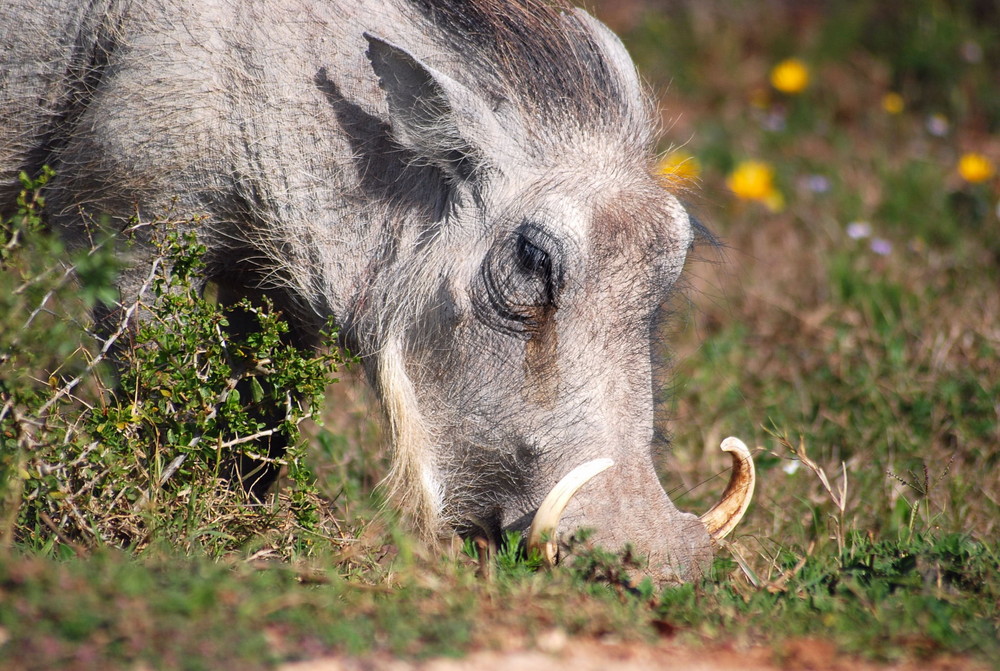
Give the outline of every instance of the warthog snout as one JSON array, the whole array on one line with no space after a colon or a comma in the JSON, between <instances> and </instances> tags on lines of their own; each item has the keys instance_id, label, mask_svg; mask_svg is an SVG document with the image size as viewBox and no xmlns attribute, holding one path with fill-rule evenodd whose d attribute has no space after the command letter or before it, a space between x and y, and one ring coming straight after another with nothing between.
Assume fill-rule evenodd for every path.
<instances>
[{"instance_id":1,"label":"warthog snout","mask_svg":"<svg viewBox=\"0 0 1000 671\"><path fill-rule=\"evenodd\" d=\"M606 457L584 463L573 469L556 484L541 503L532 521L527 538L528 551L537 551L549 565L555 565L559 558L558 532L561 519L566 508L578 491L595 477L614 466L614 462ZM721 449L732 455L732 474L720 501L698 519L713 542L721 541L738 525L749 506L755 487L755 470L752 458L746 445L739 438L729 437L722 442ZM639 551L663 544L663 539L651 537L656 532L656 528L648 528L629 538L640 544ZM618 519L613 524L618 527L627 526L627 519ZM665 571L651 567L653 576L661 577ZM691 535L699 536L701 529L695 529Z\"/></svg>"}]
</instances>

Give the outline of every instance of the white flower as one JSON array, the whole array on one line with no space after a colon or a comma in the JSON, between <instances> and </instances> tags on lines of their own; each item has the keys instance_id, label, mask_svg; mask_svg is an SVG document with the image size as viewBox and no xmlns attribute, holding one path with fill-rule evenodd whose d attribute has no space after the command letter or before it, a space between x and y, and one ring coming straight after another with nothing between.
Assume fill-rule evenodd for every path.
<instances>
[{"instance_id":1,"label":"white flower","mask_svg":"<svg viewBox=\"0 0 1000 671\"><path fill-rule=\"evenodd\" d=\"M870 237L872 230L870 223L863 221L855 221L848 224L846 231L848 236L852 239L857 240Z\"/></svg>"}]
</instances>

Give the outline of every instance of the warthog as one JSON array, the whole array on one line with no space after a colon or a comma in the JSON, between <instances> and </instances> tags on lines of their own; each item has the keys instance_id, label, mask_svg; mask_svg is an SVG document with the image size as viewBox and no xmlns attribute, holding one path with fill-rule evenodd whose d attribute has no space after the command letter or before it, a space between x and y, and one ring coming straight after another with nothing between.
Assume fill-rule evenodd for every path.
<instances>
[{"instance_id":1,"label":"warthog","mask_svg":"<svg viewBox=\"0 0 1000 671\"><path fill-rule=\"evenodd\" d=\"M388 416L394 444L390 487L399 506L431 537L454 533L497 535L504 529L521 529L554 560L558 540L582 526L595 529L593 541L615 549L628 542L649 558L648 574L661 581L691 580L704 572L715 538L729 531L745 509L752 483L746 467L739 468L721 504L701 518L677 510L658 481L653 465L654 339L663 304L677 281L693 238L693 226L680 202L653 174L655 111L621 42L584 11L533 0L4 0L0 22L0 208L10 205L18 172L51 165L58 174L46 190L52 223L71 234L82 229L80 212L121 222L170 212L204 216L199 236L209 249L207 278L227 297L264 293L284 312L300 342L311 343L331 316L351 350L359 354ZM119 281L123 296L134 295L148 269L140 253ZM737 445L733 463L747 462L745 448Z\"/></svg>"}]
</instances>

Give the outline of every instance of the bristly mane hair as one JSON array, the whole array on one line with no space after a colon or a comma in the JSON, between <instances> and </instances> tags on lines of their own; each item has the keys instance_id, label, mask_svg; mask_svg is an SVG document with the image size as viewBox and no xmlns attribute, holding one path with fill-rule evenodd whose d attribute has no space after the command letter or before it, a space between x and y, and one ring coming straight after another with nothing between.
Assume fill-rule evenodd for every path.
<instances>
[{"instance_id":1,"label":"bristly mane hair","mask_svg":"<svg viewBox=\"0 0 1000 671\"><path fill-rule=\"evenodd\" d=\"M563 0L410 0L453 53L460 54L463 66L470 68L469 77L483 90L533 112L536 116L582 128L600 127L618 136L646 135L648 119L636 114L635 102L614 63L609 63L606 49L594 36L593 27L584 23L571 5Z\"/></svg>"}]
</instances>

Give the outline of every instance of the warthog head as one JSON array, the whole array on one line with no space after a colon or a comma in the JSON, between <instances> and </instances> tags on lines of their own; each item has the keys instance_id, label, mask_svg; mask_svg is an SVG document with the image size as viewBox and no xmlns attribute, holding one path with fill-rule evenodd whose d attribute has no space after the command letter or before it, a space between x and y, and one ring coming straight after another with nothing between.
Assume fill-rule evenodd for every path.
<instances>
[{"instance_id":1,"label":"warthog head","mask_svg":"<svg viewBox=\"0 0 1000 671\"><path fill-rule=\"evenodd\" d=\"M663 582L700 576L711 556L712 537L726 533L743 512L752 484L741 467L723 503L702 519L677 510L661 486L652 460L657 325L693 242L693 224L677 198L653 172L653 108L620 41L584 12L539 9L530 16L491 14L475 2L433 16L440 40L454 59L422 60L416 48L368 34L369 57L386 99L393 138L417 163L441 174L436 216L402 234L396 250L360 298L353 329L359 341L368 342L372 374L389 414L397 450L391 484L427 531L499 536L503 529L529 530L543 500L552 492L531 537L554 560L557 540L578 528L593 528L593 541L616 550L628 542L650 559L648 574ZM750 455L734 447L739 465Z\"/></svg>"}]
</instances>

